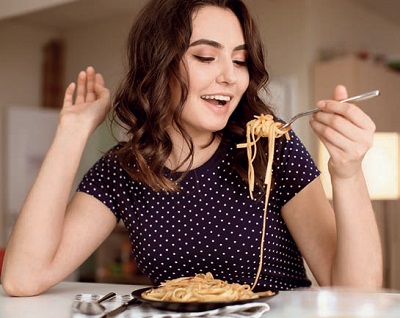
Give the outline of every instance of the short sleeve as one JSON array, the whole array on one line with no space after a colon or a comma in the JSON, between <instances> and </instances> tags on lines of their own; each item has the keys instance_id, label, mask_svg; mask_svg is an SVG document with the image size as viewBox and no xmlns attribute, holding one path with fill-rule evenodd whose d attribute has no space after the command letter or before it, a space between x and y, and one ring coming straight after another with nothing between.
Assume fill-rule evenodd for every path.
<instances>
[{"instance_id":1,"label":"short sleeve","mask_svg":"<svg viewBox=\"0 0 400 318\"><path fill-rule=\"evenodd\" d=\"M321 174L310 154L294 132L291 129L289 141L283 137L278 141L275 149L276 165L277 172L275 176L275 183L276 189L281 200L282 206L296 195Z\"/></svg>"},{"instance_id":2,"label":"short sleeve","mask_svg":"<svg viewBox=\"0 0 400 318\"><path fill-rule=\"evenodd\" d=\"M78 192L82 192L93 196L107 206L116 217L118 221L121 219L121 205L120 194L124 192L122 189L126 183L127 178L127 174L117 160L115 155L113 155L110 150L98 160L89 170L84 176L77 189Z\"/></svg>"}]
</instances>

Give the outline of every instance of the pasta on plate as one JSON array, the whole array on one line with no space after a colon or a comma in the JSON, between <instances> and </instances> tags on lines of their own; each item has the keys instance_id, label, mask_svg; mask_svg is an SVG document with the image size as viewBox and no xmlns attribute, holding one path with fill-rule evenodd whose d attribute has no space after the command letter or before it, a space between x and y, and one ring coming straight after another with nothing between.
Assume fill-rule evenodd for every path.
<instances>
[{"instance_id":1,"label":"pasta on plate","mask_svg":"<svg viewBox=\"0 0 400 318\"><path fill-rule=\"evenodd\" d=\"M168 280L162 284L157 288L152 288L142 293L142 298L150 300L169 302L209 302L230 301L254 299L261 297L252 291L249 285L243 285L235 283L231 284L223 280L215 279L212 274L208 272L205 274L198 274L194 276L177 278L178 279ZM274 295L272 291L270 295Z\"/></svg>"}]
</instances>

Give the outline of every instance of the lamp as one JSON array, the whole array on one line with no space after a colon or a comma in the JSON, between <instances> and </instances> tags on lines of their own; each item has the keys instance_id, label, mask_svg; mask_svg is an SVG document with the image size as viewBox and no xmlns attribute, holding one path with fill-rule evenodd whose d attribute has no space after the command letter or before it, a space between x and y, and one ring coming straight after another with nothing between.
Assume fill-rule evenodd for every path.
<instances>
[{"instance_id":1,"label":"lamp","mask_svg":"<svg viewBox=\"0 0 400 318\"><path fill-rule=\"evenodd\" d=\"M371 200L394 200L399 199L400 195L399 176L399 143L400 137L399 133L389 132L377 132L374 135L372 148L367 152L362 165ZM318 165L321 172L321 179L328 198L332 198L332 191L330 177L327 166L329 155L324 145L320 141L318 159Z\"/></svg>"}]
</instances>

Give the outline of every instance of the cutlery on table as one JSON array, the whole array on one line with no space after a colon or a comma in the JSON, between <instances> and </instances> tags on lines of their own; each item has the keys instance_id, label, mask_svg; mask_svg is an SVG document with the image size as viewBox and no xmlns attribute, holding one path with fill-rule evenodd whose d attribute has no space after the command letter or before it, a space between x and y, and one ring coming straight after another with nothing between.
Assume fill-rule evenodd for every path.
<instances>
[{"instance_id":1,"label":"cutlery on table","mask_svg":"<svg viewBox=\"0 0 400 318\"><path fill-rule=\"evenodd\" d=\"M114 292L110 292L102 297L98 300L93 302L87 301L82 301L78 303L75 309L79 312L86 315L97 315L102 313L107 309L101 303L107 300L114 298L117 294Z\"/></svg>"},{"instance_id":2,"label":"cutlery on table","mask_svg":"<svg viewBox=\"0 0 400 318\"><path fill-rule=\"evenodd\" d=\"M342 103L350 102L355 101L359 101L369 99L380 95L380 91L379 90L375 90L366 93L348 98L340 101ZM280 129L283 129L288 127L293 124L296 120L305 116L310 115L319 111L321 109L317 108L315 108L304 112L302 112L291 118L287 123L283 125Z\"/></svg>"},{"instance_id":3,"label":"cutlery on table","mask_svg":"<svg viewBox=\"0 0 400 318\"><path fill-rule=\"evenodd\" d=\"M100 318L106 318L113 317L123 312L130 306L134 304L139 301L137 298L133 298L125 302L118 307L102 315Z\"/></svg>"}]
</instances>

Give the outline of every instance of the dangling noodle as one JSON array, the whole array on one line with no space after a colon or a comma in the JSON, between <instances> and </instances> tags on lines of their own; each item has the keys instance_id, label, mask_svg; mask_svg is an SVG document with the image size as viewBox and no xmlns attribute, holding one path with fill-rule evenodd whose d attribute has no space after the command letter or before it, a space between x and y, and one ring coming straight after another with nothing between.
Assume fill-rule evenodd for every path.
<instances>
[{"instance_id":1,"label":"dangling noodle","mask_svg":"<svg viewBox=\"0 0 400 318\"><path fill-rule=\"evenodd\" d=\"M248 179L250 196L253 200L253 195L255 180L255 174L253 164L257 151L257 141L264 137L268 138L268 159L264 183L267 187L265 195L265 201L263 217L263 222L259 263L258 270L251 290L256 286L262 269L264 246L266 227L266 221L267 211L272 179L272 166L274 157L275 145L275 139L285 135L287 140L291 139L288 132L290 128L280 129L284 125L280 122L275 122L272 115L265 115L261 114L260 116L255 116L255 119L248 122L246 129L246 143L236 145L239 148L247 148L248 164Z\"/></svg>"},{"instance_id":2,"label":"dangling noodle","mask_svg":"<svg viewBox=\"0 0 400 318\"><path fill-rule=\"evenodd\" d=\"M157 288L152 288L146 291L141 294L142 298L150 300L169 302L208 302L231 301L253 299L259 298L260 294L256 294L251 290L249 285L243 285L235 283L230 284L225 281L217 279L214 279L212 274L208 272L205 274L199 274L189 277L183 277L167 281L163 283ZM274 295L273 291L268 291L263 293L260 296Z\"/></svg>"}]
</instances>

